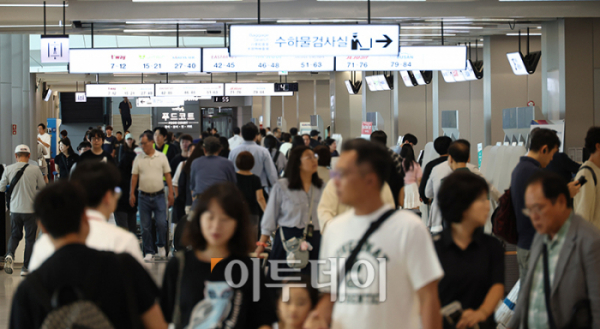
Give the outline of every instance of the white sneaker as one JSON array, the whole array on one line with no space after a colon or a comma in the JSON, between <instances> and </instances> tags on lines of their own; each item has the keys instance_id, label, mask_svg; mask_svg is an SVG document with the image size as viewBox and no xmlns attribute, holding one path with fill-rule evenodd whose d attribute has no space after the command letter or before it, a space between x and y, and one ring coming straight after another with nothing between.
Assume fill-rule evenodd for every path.
<instances>
[{"instance_id":1,"label":"white sneaker","mask_svg":"<svg viewBox=\"0 0 600 329\"><path fill-rule=\"evenodd\" d=\"M23 277L27 276L29 272L27 268L22 268L20 276L21 275Z\"/></svg>"},{"instance_id":2,"label":"white sneaker","mask_svg":"<svg viewBox=\"0 0 600 329\"><path fill-rule=\"evenodd\" d=\"M4 270L9 275L13 273L13 260L12 256L9 255L5 257L5 261Z\"/></svg>"},{"instance_id":3,"label":"white sneaker","mask_svg":"<svg viewBox=\"0 0 600 329\"><path fill-rule=\"evenodd\" d=\"M145 258L144 256L144 261L147 262L152 262L153 260L153 256L155 255L150 254L146 254Z\"/></svg>"},{"instance_id":4,"label":"white sneaker","mask_svg":"<svg viewBox=\"0 0 600 329\"><path fill-rule=\"evenodd\" d=\"M158 248L158 253L157 257L162 258L166 258L166 253L165 248Z\"/></svg>"}]
</instances>

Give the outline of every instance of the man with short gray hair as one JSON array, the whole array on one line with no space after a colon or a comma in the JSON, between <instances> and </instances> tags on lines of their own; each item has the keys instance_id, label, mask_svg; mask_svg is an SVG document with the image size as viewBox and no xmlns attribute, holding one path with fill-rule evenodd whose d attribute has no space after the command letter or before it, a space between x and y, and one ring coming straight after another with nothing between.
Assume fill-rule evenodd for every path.
<instances>
[{"instance_id":1,"label":"man with short gray hair","mask_svg":"<svg viewBox=\"0 0 600 329\"><path fill-rule=\"evenodd\" d=\"M15 150L15 155L17 163L7 166L0 180L0 192L7 192L7 198L11 219L11 236L9 240L7 253L5 257L5 265L4 269L7 274L13 274L13 262L14 254L20 241L23 237L23 228L25 228L25 247L24 264L21 273L21 277L28 274L28 267L36 237L37 225L33 207L34 200L38 190L44 188L46 184L42 173L38 166L29 166L30 152L28 145L19 145Z\"/></svg>"},{"instance_id":2,"label":"man with short gray hair","mask_svg":"<svg viewBox=\"0 0 600 329\"><path fill-rule=\"evenodd\" d=\"M205 156L198 158L192 162L190 174L190 187L194 200L209 187L215 184L228 181L237 184L236 172L233 163L225 158L219 156L222 147L218 138L212 136L206 138L203 145Z\"/></svg>"}]
</instances>

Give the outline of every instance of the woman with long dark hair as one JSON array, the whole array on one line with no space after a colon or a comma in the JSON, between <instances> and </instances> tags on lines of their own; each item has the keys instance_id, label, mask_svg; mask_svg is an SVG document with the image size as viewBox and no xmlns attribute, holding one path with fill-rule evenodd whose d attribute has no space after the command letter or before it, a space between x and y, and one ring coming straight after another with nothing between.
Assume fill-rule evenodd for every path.
<instances>
[{"instance_id":1,"label":"woman with long dark hair","mask_svg":"<svg viewBox=\"0 0 600 329\"><path fill-rule=\"evenodd\" d=\"M287 164L287 160L285 156L278 150L278 142L276 138L272 135L267 135L264 139L264 146L268 149L275 166L279 176L284 171Z\"/></svg>"},{"instance_id":2,"label":"woman with long dark hair","mask_svg":"<svg viewBox=\"0 0 600 329\"><path fill-rule=\"evenodd\" d=\"M419 192L418 189L423 174L420 166L416 160L413 148L410 144L403 144L400 155L403 160L402 164L402 168L404 172L404 186L401 191L399 203L405 209L418 209L421 205Z\"/></svg>"},{"instance_id":3,"label":"woman with long dark hair","mask_svg":"<svg viewBox=\"0 0 600 329\"><path fill-rule=\"evenodd\" d=\"M301 242L301 250L297 255L305 256L308 251L308 259L313 260L318 259L321 236L317 213L318 204L320 200L324 184L317 174L318 160L315 154L308 146L299 146L291 150L290 157L285 172L285 176L276 183L268 200L267 206L261 224L261 237L256 252L259 256L263 251L272 233L277 232L273 242L269 260L286 260L291 247L291 243L285 243L295 238ZM288 263L287 268L291 265L302 269L302 273L310 274L310 267L305 264L295 264Z\"/></svg>"},{"instance_id":4,"label":"woman with long dark hair","mask_svg":"<svg viewBox=\"0 0 600 329\"><path fill-rule=\"evenodd\" d=\"M115 221L118 226L123 228L134 234L137 234L137 202L132 207L129 199L131 184L131 180L133 164L136 156L135 149L137 146L131 134L127 134L125 137L125 142L120 148L118 158L118 166L121 176L121 180L119 187L121 188L122 194L118 202L117 208L115 212Z\"/></svg>"},{"instance_id":5,"label":"woman with long dark hair","mask_svg":"<svg viewBox=\"0 0 600 329\"><path fill-rule=\"evenodd\" d=\"M232 183L222 183L211 186L201 194L185 228L181 242L190 249L178 253L169 261L164 275L160 298L160 305L166 320L177 328L233 328L262 329L269 328L277 319L275 307L270 293L264 284L264 276L258 271L254 271L254 265L248 255L252 248L252 241L248 207L239 189ZM252 300L259 292L261 297L257 303ZM260 291L253 290L257 283ZM232 287L231 282L235 282L236 288Z\"/></svg>"},{"instance_id":6,"label":"woman with long dark hair","mask_svg":"<svg viewBox=\"0 0 600 329\"><path fill-rule=\"evenodd\" d=\"M76 154L73 149L69 138L65 137L59 141L60 152L55 158L56 169L60 175L60 179L68 179L72 168L74 164L78 162L80 156Z\"/></svg>"}]
</instances>

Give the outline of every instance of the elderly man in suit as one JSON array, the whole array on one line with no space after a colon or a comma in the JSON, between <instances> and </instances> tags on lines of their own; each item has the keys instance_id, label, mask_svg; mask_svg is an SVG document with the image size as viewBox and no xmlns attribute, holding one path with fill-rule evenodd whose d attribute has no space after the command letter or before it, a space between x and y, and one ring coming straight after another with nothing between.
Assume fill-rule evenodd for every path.
<instances>
[{"instance_id":1,"label":"elderly man in suit","mask_svg":"<svg viewBox=\"0 0 600 329\"><path fill-rule=\"evenodd\" d=\"M592 224L574 213L572 202L567 184L560 176L549 172L540 171L532 176L528 182L525 197L525 208L523 212L530 218L537 232L532 244L528 270L525 280L521 284L520 292L514 315L508 325L509 328L544 328L557 329L571 327L572 321L587 322L589 328L600 328L600 231Z\"/></svg>"}]
</instances>

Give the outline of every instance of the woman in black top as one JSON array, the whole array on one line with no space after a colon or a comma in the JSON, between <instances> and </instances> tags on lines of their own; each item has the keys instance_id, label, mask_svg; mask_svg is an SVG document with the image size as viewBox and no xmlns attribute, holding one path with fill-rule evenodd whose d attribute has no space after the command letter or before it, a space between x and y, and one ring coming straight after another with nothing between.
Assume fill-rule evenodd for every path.
<instances>
[{"instance_id":1,"label":"woman in black top","mask_svg":"<svg viewBox=\"0 0 600 329\"><path fill-rule=\"evenodd\" d=\"M220 156L228 159L230 151L230 146L227 138L222 136L218 138L222 147L221 151L219 155Z\"/></svg>"},{"instance_id":2,"label":"woman in black top","mask_svg":"<svg viewBox=\"0 0 600 329\"><path fill-rule=\"evenodd\" d=\"M115 212L115 220L117 225L129 231L134 234L137 234L137 199L135 206L131 206L129 200L133 163L137 154L133 151L137 146L129 133L126 137L125 143L120 148L118 157L119 159L118 168L121 175L121 180L119 187L121 188L122 194L118 202L117 208Z\"/></svg>"},{"instance_id":3,"label":"woman in black top","mask_svg":"<svg viewBox=\"0 0 600 329\"><path fill-rule=\"evenodd\" d=\"M494 310L504 295L504 249L496 238L483 233L483 227L486 223L490 209L488 184L484 179L470 172L459 171L452 174L444 179L437 196L440 210L445 223L445 229L435 242L435 247L445 274L439 285L439 296L442 307L457 301L461 303L463 311L461 318L453 325L444 320L444 328L471 328L478 324L480 328L497 328L494 319Z\"/></svg>"},{"instance_id":4,"label":"woman in black top","mask_svg":"<svg viewBox=\"0 0 600 329\"><path fill-rule=\"evenodd\" d=\"M259 264L252 262L248 255L252 248L252 239L250 232L249 211L243 196L234 184L223 183L211 186L201 194L183 235L183 242L192 249L180 253L167 264L161 291L160 305L167 322L176 324L176 328L184 327L195 328L200 322L205 327L241 329L268 329L277 319L275 306L270 293L266 288ZM180 321L174 318L174 314L181 314ZM252 297L260 295L258 301L254 302ZM181 279L178 272L183 264ZM227 281L227 277L231 278L232 283ZM233 289L232 284L239 285Z\"/></svg>"},{"instance_id":5,"label":"woman in black top","mask_svg":"<svg viewBox=\"0 0 600 329\"><path fill-rule=\"evenodd\" d=\"M239 170L236 175L237 179L237 185L243 194L250 209L250 216L252 229L257 231L253 236L260 238L259 233L261 211L264 212L266 207L266 201L260 177L254 175L251 171L254 166L255 162L253 155L247 151L239 153L236 159L236 166Z\"/></svg>"},{"instance_id":6,"label":"woman in black top","mask_svg":"<svg viewBox=\"0 0 600 329\"><path fill-rule=\"evenodd\" d=\"M79 155L76 154L72 148L70 140L67 136L59 141L59 146L61 153L55 157L55 163L57 168L60 175L60 179L69 179L71 169L75 163L77 163L79 159Z\"/></svg>"}]
</instances>

